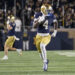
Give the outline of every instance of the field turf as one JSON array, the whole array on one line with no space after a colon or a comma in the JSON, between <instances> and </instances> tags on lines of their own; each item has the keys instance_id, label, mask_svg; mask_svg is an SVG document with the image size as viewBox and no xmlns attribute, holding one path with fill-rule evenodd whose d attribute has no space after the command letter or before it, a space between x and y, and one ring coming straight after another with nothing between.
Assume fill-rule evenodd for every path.
<instances>
[{"instance_id":1,"label":"field turf","mask_svg":"<svg viewBox=\"0 0 75 75\"><path fill-rule=\"evenodd\" d=\"M23 55L21 56L20 57L16 51L9 51L9 59L5 61L1 60L0 61L0 75L75 75L75 51L47 51L48 58L50 61L49 66L48 64L49 68L48 66L48 71L46 72L43 71L42 66L43 65L42 60L41 60L38 52L36 51L23 51ZM0 52L0 58L2 58L4 53L1 51Z\"/></svg>"}]
</instances>

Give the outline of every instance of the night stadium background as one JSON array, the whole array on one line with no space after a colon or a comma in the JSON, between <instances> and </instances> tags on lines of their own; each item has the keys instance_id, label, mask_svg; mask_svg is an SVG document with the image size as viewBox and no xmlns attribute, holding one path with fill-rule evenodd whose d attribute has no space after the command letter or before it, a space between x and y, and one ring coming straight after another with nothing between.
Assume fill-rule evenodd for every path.
<instances>
[{"instance_id":1,"label":"night stadium background","mask_svg":"<svg viewBox=\"0 0 75 75\"><path fill-rule=\"evenodd\" d=\"M16 41L14 45L14 47L18 48L23 50L23 55L21 56L18 55L16 51L9 51L9 60L5 61L1 61L0 59L0 75L33 75L66 75L75 75L75 1L73 0L0 0L0 57L1 59L4 53L4 44L7 37L7 33L6 24L8 17L12 15L16 17L16 22L18 19L18 23L16 23L20 26L15 29L16 33L15 35L20 38L20 41ZM41 61L38 53L34 44L33 43L33 39L36 33L36 29L35 29L32 27L34 16L35 13L40 12L40 8L43 3L47 3L51 5L52 5L54 12L54 16L55 14L58 21L58 32L56 37L54 38L52 38L51 42L47 47L48 52L47 50L48 57L50 61L48 71L46 72L43 71L41 67L42 67L42 61ZM53 24L52 25L50 30L52 34L53 31Z\"/></svg>"}]
</instances>

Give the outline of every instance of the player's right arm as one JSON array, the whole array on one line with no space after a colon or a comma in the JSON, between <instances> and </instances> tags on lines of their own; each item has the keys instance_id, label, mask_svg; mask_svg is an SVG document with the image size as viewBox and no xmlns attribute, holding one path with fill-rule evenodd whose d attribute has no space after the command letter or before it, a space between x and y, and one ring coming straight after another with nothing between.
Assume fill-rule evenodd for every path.
<instances>
[{"instance_id":1,"label":"player's right arm","mask_svg":"<svg viewBox=\"0 0 75 75\"><path fill-rule=\"evenodd\" d=\"M33 26L33 28L37 28L39 24L38 19L34 19Z\"/></svg>"},{"instance_id":2,"label":"player's right arm","mask_svg":"<svg viewBox=\"0 0 75 75\"><path fill-rule=\"evenodd\" d=\"M54 37L56 37L57 33L58 23L57 19L54 17L53 24L54 22L54 31L51 36Z\"/></svg>"},{"instance_id":3,"label":"player's right arm","mask_svg":"<svg viewBox=\"0 0 75 75\"><path fill-rule=\"evenodd\" d=\"M33 28L37 28L39 25L41 23L45 20L45 16L42 15L41 17L40 15L38 16L36 15L34 19L33 26Z\"/></svg>"}]
</instances>

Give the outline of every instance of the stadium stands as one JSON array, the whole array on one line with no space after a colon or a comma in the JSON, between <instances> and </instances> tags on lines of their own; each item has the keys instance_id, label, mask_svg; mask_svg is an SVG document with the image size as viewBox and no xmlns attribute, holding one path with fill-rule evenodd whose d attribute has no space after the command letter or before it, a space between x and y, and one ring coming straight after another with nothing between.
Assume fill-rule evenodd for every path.
<instances>
[{"instance_id":1,"label":"stadium stands","mask_svg":"<svg viewBox=\"0 0 75 75\"><path fill-rule=\"evenodd\" d=\"M62 29L61 30L60 33L63 29L64 28L69 28L67 29L74 28L75 28L75 1L73 0L9 0L11 1L5 0L0 0L0 30L3 30L5 33L6 29L6 26L7 16L14 15L14 16L19 18L20 20L21 18L22 24L22 29L27 28L28 28L29 31L32 27L32 24L34 16L34 13L39 12L40 12L40 8L42 4L47 3L53 6L54 12L55 15L58 21L58 28ZM51 27L53 28L53 24ZM71 43L73 43L72 40ZM71 48L73 49L72 46ZM74 37L73 39L75 39Z\"/></svg>"}]
</instances>

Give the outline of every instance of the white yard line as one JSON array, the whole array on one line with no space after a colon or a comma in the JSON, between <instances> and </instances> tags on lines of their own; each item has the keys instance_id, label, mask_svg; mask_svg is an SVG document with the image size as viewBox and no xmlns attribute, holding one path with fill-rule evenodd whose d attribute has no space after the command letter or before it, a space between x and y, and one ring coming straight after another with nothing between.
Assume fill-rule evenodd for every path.
<instances>
[{"instance_id":1,"label":"white yard line","mask_svg":"<svg viewBox=\"0 0 75 75\"><path fill-rule=\"evenodd\" d=\"M69 57L75 57L75 52L56 52L57 54L62 55Z\"/></svg>"}]
</instances>

